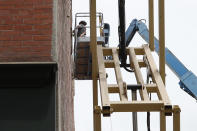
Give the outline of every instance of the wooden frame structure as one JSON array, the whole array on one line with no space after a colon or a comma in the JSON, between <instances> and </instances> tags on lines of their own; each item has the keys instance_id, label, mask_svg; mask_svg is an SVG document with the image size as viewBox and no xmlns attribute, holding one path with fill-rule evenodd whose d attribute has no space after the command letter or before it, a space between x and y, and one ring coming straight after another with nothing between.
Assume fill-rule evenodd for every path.
<instances>
[{"instance_id":1,"label":"wooden frame structure","mask_svg":"<svg viewBox=\"0 0 197 131\"><path fill-rule=\"evenodd\" d=\"M130 68L134 70L135 75L137 83L133 85L126 85L122 78L118 56L118 48L106 48L101 45L97 45L97 59L99 64L98 67L99 79L101 96L102 106L102 110L99 106L95 106L94 111L97 120L94 121L99 121L99 129L98 127L94 131L101 131L100 122L101 116L101 112L105 116L109 116L113 112L160 112L160 121L161 131L166 131L166 116L170 116L173 114L174 118L173 118L175 126L174 127L174 131L180 131L180 110L178 106L172 106L166 91L165 86L151 54L151 51L148 45L144 45L141 47L135 48L131 47L127 48L127 54L130 59ZM107 79L106 68L113 68L115 72L116 76L117 84L108 84ZM141 68L146 68L150 69L150 76L152 80L152 84L146 84L143 79L141 71ZM110 93L118 93L121 101L110 101L109 96ZM133 95L131 96L136 98L130 101L129 102L127 95L127 90L131 90ZM157 94L159 100L151 100L148 94L152 93ZM140 100L137 99L133 93L136 93L136 90L139 90ZM112 60L104 60L105 56L112 56ZM142 60L136 57L140 55L144 56ZM98 126L98 123L94 123L97 124Z\"/></svg>"},{"instance_id":2,"label":"wooden frame structure","mask_svg":"<svg viewBox=\"0 0 197 131\"><path fill-rule=\"evenodd\" d=\"M97 43L96 24L96 0L90 0L90 38L91 42L90 42L92 54L92 69L93 91L93 109L94 131L101 131L101 113L104 116L110 116L114 112L160 112L160 131L166 131L166 116L171 116L173 113L173 131L180 131L180 108L177 106L172 106L167 94L165 87L165 49L164 12L164 0L159 0L159 31L160 53L160 62L159 71L157 68L151 53L154 49L154 29L153 4L153 0L149 0L149 6L150 30L150 44L135 48L133 47L127 49L127 54L130 58L129 67L134 70L135 75L137 83L133 85L126 85L122 78L121 71L120 62L118 56L118 48L105 48ZM107 79L106 68L114 68L116 76L117 84L112 85L107 83ZM149 84L144 82L141 71L143 67L149 69L150 74L147 75L152 79L153 83ZM109 96L110 93L118 93L120 97L120 101L110 101ZM98 107L98 81L99 79L100 87L101 99L102 105ZM149 94L152 93L156 93L158 97L158 100L154 101L150 99ZM132 100L128 102L127 90L132 90ZM141 100L137 100L136 94L137 94L136 90L139 90ZM114 59L110 60L105 60L104 57L106 56L110 56ZM137 55L142 55L143 59L141 60L137 59ZM135 117L136 119L137 115L136 113Z\"/></svg>"}]
</instances>

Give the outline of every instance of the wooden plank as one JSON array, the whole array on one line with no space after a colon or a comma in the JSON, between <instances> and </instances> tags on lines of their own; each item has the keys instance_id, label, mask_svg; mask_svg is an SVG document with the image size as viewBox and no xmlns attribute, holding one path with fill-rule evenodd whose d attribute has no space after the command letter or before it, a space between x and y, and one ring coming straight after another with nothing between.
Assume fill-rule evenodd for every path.
<instances>
[{"instance_id":1,"label":"wooden plank","mask_svg":"<svg viewBox=\"0 0 197 131\"><path fill-rule=\"evenodd\" d=\"M161 111L161 109L164 105L163 101L123 101L125 102L121 101L112 101L111 103L110 101L111 108L112 108L114 112L140 112L155 111Z\"/></svg>"},{"instance_id":2,"label":"wooden plank","mask_svg":"<svg viewBox=\"0 0 197 131\"><path fill-rule=\"evenodd\" d=\"M154 0L149 0L149 46L152 52L153 50L154 52Z\"/></svg>"},{"instance_id":3,"label":"wooden plank","mask_svg":"<svg viewBox=\"0 0 197 131\"><path fill-rule=\"evenodd\" d=\"M144 61L140 59L139 61L138 59L138 63L141 69L141 67L146 67L146 65Z\"/></svg>"},{"instance_id":4,"label":"wooden plank","mask_svg":"<svg viewBox=\"0 0 197 131\"><path fill-rule=\"evenodd\" d=\"M106 56L112 56L112 49L117 49L115 50L119 51L119 48L117 47L112 47L114 48L110 47L103 47L103 55ZM136 47L134 48L136 55L144 55L145 54L144 51L143 47ZM126 48L127 52L129 51L130 47L128 47Z\"/></svg>"},{"instance_id":5,"label":"wooden plank","mask_svg":"<svg viewBox=\"0 0 197 131\"><path fill-rule=\"evenodd\" d=\"M166 118L165 113L162 109L162 111L160 111L160 131L166 131Z\"/></svg>"},{"instance_id":6,"label":"wooden plank","mask_svg":"<svg viewBox=\"0 0 197 131\"><path fill-rule=\"evenodd\" d=\"M142 92L141 94L142 96L141 95L142 98L140 99L144 100L149 101L148 93L146 87L144 86L144 82L140 69L137 59L134 49L135 48L130 48L129 52L130 62L133 66L134 67L134 71L136 78L138 84L142 84L143 86Z\"/></svg>"},{"instance_id":7,"label":"wooden plank","mask_svg":"<svg viewBox=\"0 0 197 131\"><path fill-rule=\"evenodd\" d=\"M122 74L121 73L120 66L119 62L118 53L116 49L112 49L112 53L114 61L114 65L116 67L114 68L116 75L116 79L119 87L120 93L120 100L125 101L129 100L128 99L127 96L127 92L125 90L123 86Z\"/></svg>"},{"instance_id":8,"label":"wooden plank","mask_svg":"<svg viewBox=\"0 0 197 131\"><path fill-rule=\"evenodd\" d=\"M119 89L118 85L114 84L115 85L110 84L112 85L108 85L108 92L111 93L119 93L120 92Z\"/></svg>"},{"instance_id":9,"label":"wooden plank","mask_svg":"<svg viewBox=\"0 0 197 131\"><path fill-rule=\"evenodd\" d=\"M166 91L165 86L163 82L159 72L155 63L152 54L151 56L151 52L148 46L149 45L143 45L145 52L145 54L147 58L151 71L153 79L156 83L157 85L158 93L158 97L160 97L165 103L165 105L171 105L171 103L169 99L168 95Z\"/></svg>"},{"instance_id":10,"label":"wooden plank","mask_svg":"<svg viewBox=\"0 0 197 131\"><path fill-rule=\"evenodd\" d=\"M89 49L88 48L85 48L81 49L77 49L77 59L81 57L85 57L89 58Z\"/></svg>"},{"instance_id":11,"label":"wooden plank","mask_svg":"<svg viewBox=\"0 0 197 131\"><path fill-rule=\"evenodd\" d=\"M146 67L146 63L141 59L138 59L138 63L140 68L142 67ZM133 65L129 65L128 67L131 67L133 70Z\"/></svg>"},{"instance_id":12,"label":"wooden plank","mask_svg":"<svg viewBox=\"0 0 197 131\"><path fill-rule=\"evenodd\" d=\"M103 48L103 55L106 56L112 56L112 48L104 47Z\"/></svg>"},{"instance_id":13,"label":"wooden plank","mask_svg":"<svg viewBox=\"0 0 197 131\"><path fill-rule=\"evenodd\" d=\"M135 50L135 54L138 55L144 55L144 49L141 47L135 47L134 50ZM128 47L128 49L129 49L129 48Z\"/></svg>"},{"instance_id":14,"label":"wooden plank","mask_svg":"<svg viewBox=\"0 0 197 131\"><path fill-rule=\"evenodd\" d=\"M92 54L92 74L93 84L92 82L93 86L93 110L94 108L94 107L98 105L98 80L97 82L98 73L97 52L97 38L96 21L96 0L90 0L90 46L91 52L95 52L93 53Z\"/></svg>"},{"instance_id":15,"label":"wooden plank","mask_svg":"<svg viewBox=\"0 0 197 131\"><path fill-rule=\"evenodd\" d=\"M77 50L79 48L89 48L90 43L88 42L78 42L77 46Z\"/></svg>"},{"instance_id":16,"label":"wooden plank","mask_svg":"<svg viewBox=\"0 0 197 131\"><path fill-rule=\"evenodd\" d=\"M108 93L108 89L106 77L106 73L104 63L104 59L103 54L102 45L98 45L97 48L97 55L98 61L99 65L98 63L99 74L100 90L101 94L101 98L102 106L104 107L108 106L108 107L110 106Z\"/></svg>"},{"instance_id":17,"label":"wooden plank","mask_svg":"<svg viewBox=\"0 0 197 131\"><path fill-rule=\"evenodd\" d=\"M180 113L181 111L178 105L174 105L176 106L173 106L173 131L180 131Z\"/></svg>"},{"instance_id":18,"label":"wooden plank","mask_svg":"<svg viewBox=\"0 0 197 131\"><path fill-rule=\"evenodd\" d=\"M148 84L144 85L146 86L148 93L157 93L158 96L158 94L157 85L155 84ZM159 100L161 100L160 98Z\"/></svg>"},{"instance_id":19,"label":"wooden plank","mask_svg":"<svg viewBox=\"0 0 197 131\"><path fill-rule=\"evenodd\" d=\"M159 68L160 74L164 84L165 86L165 7L164 0L160 0L158 1L159 9Z\"/></svg>"},{"instance_id":20,"label":"wooden plank","mask_svg":"<svg viewBox=\"0 0 197 131\"><path fill-rule=\"evenodd\" d=\"M145 84L144 86L146 87L148 92L151 93L157 93L158 89L157 91L157 87L156 84ZM108 88L109 93L119 93L119 89L117 84L110 84L109 83Z\"/></svg>"},{"instance_id":21,"label":"wooden plank","mask_svg":"<svg viewBox=\"0 0 197 131\"><path fill-rule=\"evenodd\" d=\"M95 106L94 111L94 116L93 114L94 120L94 124L93 122L94 126L94 130L97 131L101 131L101 108L99 106Z\"/></svg>"},{"instance_id":22,"label":"wooden plank","mask_svg":"<svg viewBox=\"0 0 197 131\"><path fill-rule=\"evenodd\" d=\"M77 58L76 61L76 65L88 65L88 58Z\"/></svg>"},{"instance_id":23,"label":"wooden plank","mask_svg":"<svg viewBox=\"0 0 197 131\"><path fill-rule=\"evenodd\" d=\"M105 68L114 68L114 61L112 60L104 60L105 66Z\"/></svg>"}]
</instances>

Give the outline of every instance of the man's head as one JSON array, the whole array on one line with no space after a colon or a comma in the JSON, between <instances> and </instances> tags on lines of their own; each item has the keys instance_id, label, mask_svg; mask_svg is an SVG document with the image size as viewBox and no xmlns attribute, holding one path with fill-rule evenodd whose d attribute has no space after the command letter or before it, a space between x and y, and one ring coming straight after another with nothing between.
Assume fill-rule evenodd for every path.
<instances>
[{"instance_id":1,"label":"man's head","mask_svg":"<svg viewBox=\"0 0 197 131\"><path fill-rule=\"evenodd\" d=\"M88 24L84 21L80 21L79 24L81 24L85 26Z\"/></svg>"}]
</instances>

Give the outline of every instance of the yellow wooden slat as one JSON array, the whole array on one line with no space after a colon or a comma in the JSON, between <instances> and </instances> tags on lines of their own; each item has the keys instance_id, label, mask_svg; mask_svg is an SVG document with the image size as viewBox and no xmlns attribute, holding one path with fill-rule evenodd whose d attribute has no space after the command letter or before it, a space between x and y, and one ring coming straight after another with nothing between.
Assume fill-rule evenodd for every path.
<instances>
[{"instance_id":1,"label":"yellow wooden slat","mask_svg":"<svg viewBox=\"0 0 197 131\"><path fill-rule=\"evenodd\" d=\"M114 68L114 61L112 60L104 60L105 66L105 68Z\"/></svg>"},{"instance_id":2,"label":"yellow wooden slat","mask_svg":"<svg viewBox=\"0 0 197 131\"><path fill-rule=\"evenodd\" d=\"M100 88L101 96L102 106L110 106L109 102L108 89L106 77L106 73L104 63L104 59L103 54L102 45L98 45L97 48L98 64L99 62L98 66L99 70L99 76Z\"/></svg>"},{"instance_id":3,"label":"yellow wooden slat","mask_svg":"<svg viewBox=\"0 0 197 131\"><path fill-rule=\"evenodd\" d=\"M153 50L154 52L154 0L149 0L149 46L152 52Z\"/></svg>"},{"instance_id":4,"label":"yellow wooden slat","mask_svg":"<svg viewBox=\"0 0 197 131\"><path fill-rule=\"evenodd\" d=\"M159 71L164 84L165 86L165 13L164 9L165 3L164 5L164 0L160 0L158 1L159 9Z\"/></svg>"},{"instance_id":5,"label":"yellow wooden slat","mask_svg":"<svg viewBox=\"0 0 197 131\"><path fill-rule=\"evenodd\" d=\"M174 105L176 106L173 106L173 131L180 131L180 113L181 111L178 105Z\"/></svg>"},{"instance_id":6,"label":"yellow wooden slat","mask_svg":"<svg viewBox=\"0 0 197 131\"><path fill-rule=\"evenodd\" d=\"M127 101L128 100L127 95L127 93L123 86L122 74L121 73L120 66L119 62L118 53L116 49L112 49L112 53L114 61L114 64L115 68L114 68L116 75L116 79L119 87L120 95L120 100L125 101Z\"/></svg>"},{"instance_id":7,"label":"yellow wooden slat","mask_svg":"<svg viewBox=\"0 0 197 131\"><path fill-rule=\"evenodd\" d=\"M104 60L105 66L105 68L114 68L114 61L112 60ZM140 68L142 67L146 67L146 65L144 61L140 59L139 61L138 59L138 61ZM133 68L133 67L132 66L132 68Z\"/></svg>"},{"instance_id":8,"label":"yellow wooden slat","mask_svg":"<svg viewBox=\"0 0 197 131\"><path fill-rule=\"evenodd\" d=\"M142 99L148 101L149 101L149 99L146 87L144 86L144 82L140 69L137 58L135 53L134 48L130 48L129 53L130 58L130 62L133 66L134 67L134 71L136 78L138 84L142 84L143 86L142 93L141 91Z\"/></svg>"},{"instance_id":9,"label":"yellow wooden slat","mask_svg":"<svg viewBox=\"0 0 197 131\"><path fill-rule=\"evenodd\" d=\"M103 54L104 56L108 56L112 55L112 49L117 49L115 50L119 51L119 48L117 47L103 47ZM143 47L136 47L134 48L136 55L144 55L144 51ZM127 51L131 48L129 47L126 48L127 52L129 52Z\"/></svg>"},{"instance_id":10,"label":"yellow wooden slat","mask_svg":"<svg viewBox=\"0 0 197 131\"><path fill-rule=\"evenodd\" d=\"M164 105L165 104L161 101L112 101L111 103L110 101L111 108L112 108L114 112L139 112L154 111L160 111L161 109Z\"/></svg>"},{"instance_id":11,"label":"yellow wooden slat","mask_svg":"<svg viewBox=\"0 0 197 131\"><path fill-rule=\"evenodd\" d=\"M151 56L151 52L148 46L149 45L143 45L145 52L145 54L149 63L150 68L151 70L152 76L157 85L158 92L158 96L164 101L166 105L171 105L169 98L166 91L165 86L163 82L159 72L155 63L152 54Z\"/></svg>"}]
</instances>

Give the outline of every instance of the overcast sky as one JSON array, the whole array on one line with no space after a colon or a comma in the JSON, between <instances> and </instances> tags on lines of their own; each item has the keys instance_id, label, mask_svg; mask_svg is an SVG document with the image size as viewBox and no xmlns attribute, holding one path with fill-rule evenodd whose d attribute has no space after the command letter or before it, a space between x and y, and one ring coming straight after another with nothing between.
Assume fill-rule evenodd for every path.
<instances>
[{"instance_id":1,"label":"overcast sky","mask_svg":"<svg viewBox=\"0 0 197 131\"><path fill-rule=\"evenodd\" d=\"M196 16L197 8L197 0L165 0L165 11L166 45L181 61L187 68L197 75L197 34L197 14ZM196 100L191 97L186 93L180 89L179 84L178 85L179 80L171 70L166 66L166 88L172 104L181 106L181 131L197 131L197 104ZM93 131L92 108L92 81L75 81L75 123L76 131ZM109 23L111 27L110 46L112 47L116 47L118 43L118 34L117 30L118 24L118 0L97 0L97 12L102 12L104 15L104 22ZM102 118L102 131L132 131L132 117L131 113L113 113L111 118ZM130 23L134 18L141 19L146 19L148 22L148 0L126 0L126 27L128 27ZM89 0L73 0L73 24L74 22L74 17L75 13L80 12L89 12ZM158 113L151 113L151 131L159 131L159 118ZM139 131L146 131L146 113L139 113L138 121L139 125ZM155 36L158 36L158 25L157 0L155 0ZM146 43L137 34L132 42L132 45L139 46ZM130 74L123 71L122 75L126 82L131 83L130 78L133 78ZM167 131L172 131L172 119L167 117ZM158 59L157 54L153 53L156 62Z\"/></svg>"}]
</instances>

